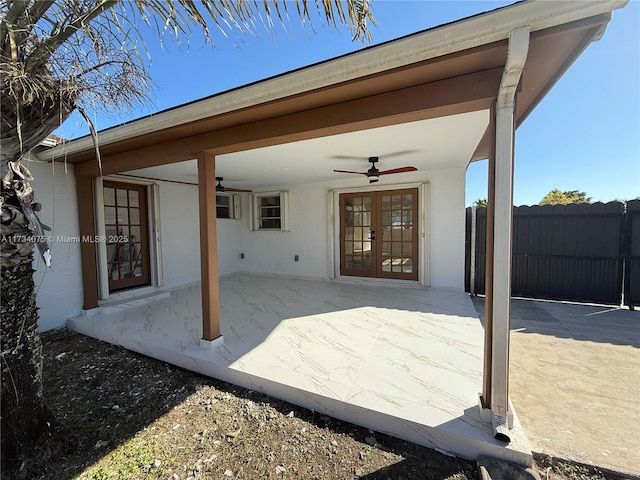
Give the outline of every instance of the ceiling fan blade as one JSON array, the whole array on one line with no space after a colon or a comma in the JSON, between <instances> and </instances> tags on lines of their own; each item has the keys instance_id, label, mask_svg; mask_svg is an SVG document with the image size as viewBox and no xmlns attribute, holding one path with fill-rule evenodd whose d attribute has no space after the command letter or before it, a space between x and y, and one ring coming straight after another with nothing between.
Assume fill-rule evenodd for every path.
<instances>
[{"instance_id":1,"label":"ceiling fan blade","mask_svg":"<svg viewBox=\"0 0 640 480\"><path fill-rule=\"evenodd\" d=\"M416 152L419 150L415 149L406 149L408 150L397 151L379 155L380 158L384 159L411 154Z\"/></svg>"},{"instance_id":2,"label":"ceiling fan blade","mask_svg":"<svg viewBox=\"0 0 640 480\"><path fill-rule=\"evenodd\" d=\"M407 167L402 167L388 170L380 171L378 173L379 175L383 175L401 173L408 172L417 171L417 168L412 166L405 166Z\"/></svg>"},{"instance_id":3,"label":"ceiling fan blade","mask_svg":"<svg viewBox=\"0 0 640 480\"><path fill-rule=\"evenodd\" d=\"M329 157L329 158L341 160L362 160L367 158L365 157L356 156L342 155L333 155Z\"/></svg>"},{"instance_id":4,"label":"ceiling fan blade","mask_svg":"<svg viewBox=\"0 0 640 480\"><path fill-rule=\"evenodd\" d=\"M367 175L370 173L368 172L359 172L355 171L341 170L335 169L332 171L339 173L345 173L354 174Z\"/></svg>"}]
</instances>

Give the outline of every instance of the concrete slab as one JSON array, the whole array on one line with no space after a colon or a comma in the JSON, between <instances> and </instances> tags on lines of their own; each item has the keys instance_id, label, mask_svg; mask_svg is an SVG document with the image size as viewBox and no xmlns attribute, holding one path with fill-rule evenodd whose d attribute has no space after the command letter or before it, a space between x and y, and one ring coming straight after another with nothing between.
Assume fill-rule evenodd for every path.
<instances>
[{"instance_id":1,"label":"concrete slab","mask_svg":"<svg viewBox=\"0 0 640 480\"><path fill-rule=\"evenodd\" d=\"M221 280L221 329L225 341L213 349L200 347L201 327L200 289L196 286L173 290L169 296L153 297L147 302L129 299L120 304L106 305L91 315L69 319L68 328L203 374L270 395L319 412L423 445L471 459L486 455L522 464L532 463L531 452L517 417L509 445L494 439L491 425L481 421L477 403L482 377L483 329L470 299L464 292L430 289L407 285L369 285L293 278L238 275Z\"/></svg>"},{"instance_id":2,"label":"concrete slab","mask_svg":"<svg viewBox=\"0 0 640 480\"><path fill-rule=\"evenodd\" d=\"M617 307L518 299L512 300L512 323L510 369L510 397L517 406L519 417L534 451L552 455L627 473L640 474L640 312ZM474 298L476 308L482 316L484 303L482 298Z\"/></svg>"}]
</instances>

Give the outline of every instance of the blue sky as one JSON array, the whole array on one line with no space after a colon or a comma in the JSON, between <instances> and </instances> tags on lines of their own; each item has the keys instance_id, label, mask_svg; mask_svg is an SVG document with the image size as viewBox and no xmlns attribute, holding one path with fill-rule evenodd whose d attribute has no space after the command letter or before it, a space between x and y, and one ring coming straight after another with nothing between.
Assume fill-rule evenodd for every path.
<instances>
[{"instance_id":1,"label":"blue sky","mask_svg":"<svg viewBox=\"0 0 640 480\"><path fill-rule=\"evenodd\" d=\"M603 38L588 48L517 131L514 200L515 205L535 204L552 189L585 191L596 202L640 197L640 0L632 0L624 9L615 11ZM216 47L209 46L197 35L180 46L166 38L163 47L149 34L145 38L151 57L150 73L155 85L149 103L120 117L96 113L94 121L98 130L184 103L360 49L364 45L352 41L346 27L337 31L319 22L304 32L292 18L291 26L274 36L264 33L254 37L215 37ZM508 1L408 1L374 0L374 14L378 25L373 28L372 45L512 3ZM467 204L486 196L486 161L471 163L467 176ZM89 132L83 121L73 116L55 133L67 138L76 138Z\"/></svg>"}]
</instances>

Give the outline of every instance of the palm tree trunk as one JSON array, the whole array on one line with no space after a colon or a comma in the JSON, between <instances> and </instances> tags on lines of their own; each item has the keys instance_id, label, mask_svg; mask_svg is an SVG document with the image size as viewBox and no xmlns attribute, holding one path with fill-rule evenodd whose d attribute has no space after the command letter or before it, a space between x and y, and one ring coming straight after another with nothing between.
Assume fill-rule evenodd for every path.
<instances>
[{"instance_id":1,"label":"palm tree trunk","mask_svg":"<svg viewBox=\"0 0 640 480\"><path fill-rule=\"evenodd\" d=\"M30 173L17 161L11 161L6 155L15 155L12 141L5 137L2 141L2 177L0 197L0 311L0 344L1 400L0 420L2 473L10 479L32 452L54 433L56 424L43 400L42 381L42 350L38 326L38 319L32 265L35 236L42 236L41 227L33 210L33 191L29 185ZM35 229L32 222L37 222Z\"/></svg>"},{"instance_id":2,"label":"palm tree trunk","mask_svg":"<svg viewBox=\"0 0 640 480\"><path fill-rule=\"evenodd\" d=\"M42 226L35 212L40 206L34 203L34 192L28 181L32 179L30 172L21 162L25 153L33 149L73 111L74 99L60 98L58 102L48 100L34 106L22 105L22 122L18 122L17 105L11 102L1 102L2 117L0 143L0 285L1 311L0 334L1 406L0 417L2 474L11 476L29 456L57 431L54 418L43 401L42 380L42 350L39 332L32 263L35 244L48 265L50 257ZM61 90L54 90L52 96L61 95ZM3 96L6 85L2 84ZM46 448L51 451L52 443Z\"/></svg>"},{"instance_id":3,"label":"palm tree trunk","mask_svg":"<svg viewBox=\"0 0 640 480\"><path fill-rule=\"evenodd\" d=\"M55 424L52 415L44 404L42 392L42 350L37 323L38 317L35 299L32 264L33 242L29 241L30 232L27 220L18 209L10 205L2 204L2 256L10 252L11 263L0 262L0 283L2 294L0 332L1 366L1 452L3 475L18 470L23 459L28 457L37 445L52 435ZM23 241L14 246L11 239Z\"/></svg>"}]
</instances>

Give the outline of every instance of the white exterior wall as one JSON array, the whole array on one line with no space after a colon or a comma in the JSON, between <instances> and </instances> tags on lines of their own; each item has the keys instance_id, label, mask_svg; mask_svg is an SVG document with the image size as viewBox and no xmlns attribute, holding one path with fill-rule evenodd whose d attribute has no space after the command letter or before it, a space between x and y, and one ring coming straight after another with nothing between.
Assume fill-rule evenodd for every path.
<instances>
[{"instance_id":1,"label":"white exterior wall","mask_svg":"<svg viewBox=\"0 0 640 480\"><path fill-rule=\"evenodd\" d=\"M435 171L427 175L430 179L430 206L427 214L429 219L429 248L430 282L431 286L464 290L465 224L465 193L466 171L462 168Z\"/></svg>"},{"instance_id":2,"label":"white exterior wall","mask_svg":"<svg viewBox=\"0 0 640 480\"><path fill-rule=\"evenodd\" d=\"M328 226L327 201L329 185L325 183L294 185L269 188L267 191L289 190L289 219L290 231L250 231L250 201L248 195L243 197L242 212L242 231L236 246L241 248L246 258L240 259L237 251L235 255L238 260L237 271L247 272L305 276L327 278L329 274L327 232ZM294 261L294 255L299 255L299 262Z\"/></svg>"},{"instance_id":3,"label":"white exterior wall","mask_svg":"<svg viewBox=\"0 0 640 480\"><path fill-rule=\"evenodd\" d=\"M162 258L163 287L169 288L196 282L200 280L200 254L198 208L198 191L197 186L168 182L159 181L155 182L159 187L160 223L160 239Z\"/></svg>"},{"instance_id":4,"label":"white exterior wall","mask_svg":"<svg viewBox=\"0 0 640 480\"><path fill-rule=\"evenodd\" d=\"M249 200L248 195L237 195L236 199L240 202L240 213L241 215L239 219L217 219L218 266L218 272L219 276L229 275L238 271L241 267L240 253L243 251L242 248L243 234L248 234Z\"/></svg>"},{"instance_id":5,"label":"white exterior wall","mask_svg":"<svg viewBox=\"0 0 640 480\"><path fill-rule=\"evenodd\" d=\"M161 241L163 272L163 287L172 287L189 284L200 281L199 207L198 186L161 181L154 181L159 187ZM248 197L240 198L242 215L240 219L217 219L218 260L219 276L235 273L238 269L239 252L235 253L243 232L247 230L244 223L248 217Z\"/></svg>"},{"instance_id":6,"label":"white exterior wall","mask_svg":"<svg viewBox=\"0 0 640 480\"><path fill-rule=\"evenodd\" d=\"M218 251L221 258L233 258L237 260L235 271L328 278L330 274L330 266L328 232L329 191L336 189L356 189L369 186L360 179L273 187L265 191L289 190L289 232L273 231L250 231L249 214L249 195L243 195L241 227L236 241L221 242L221 224L218 235L219 240ZM465 224L464 220L465 168L432 171L403 176L408 183L429 182L429 193L427 217L429 223L428 228L429 282L431 286L458 289L464 289L464 246ZM294 262L294 255L299 255L299 262ZM245 258L240 260L240 253L245 253ZM403 184L398 184L396 188L402 188ZM386 182L380 184L382 189Z\"/></svg>"},{"instance_id":7,"label":"white exterior wall","mask_svg":"<svg viewBox=\"0 0 640 480\"><path fill-rule=\"evenodd\" d=\"M36 247L34 251L34 280L36 291L36 301L39 308L39 326L42 331L64 326L69 317L78 315L82 312L83 298L80 252L80 244L69 240L79 238L76 184L72 166L68 166L65 173L65 165L40 162L25 162L35 179L31 182L36 195L36 201L42 204L41 221L53 230L44 233L52 240L48 242L51 250L52 260L51 268L46 268Z\"/></svg>"}]
</instances>

